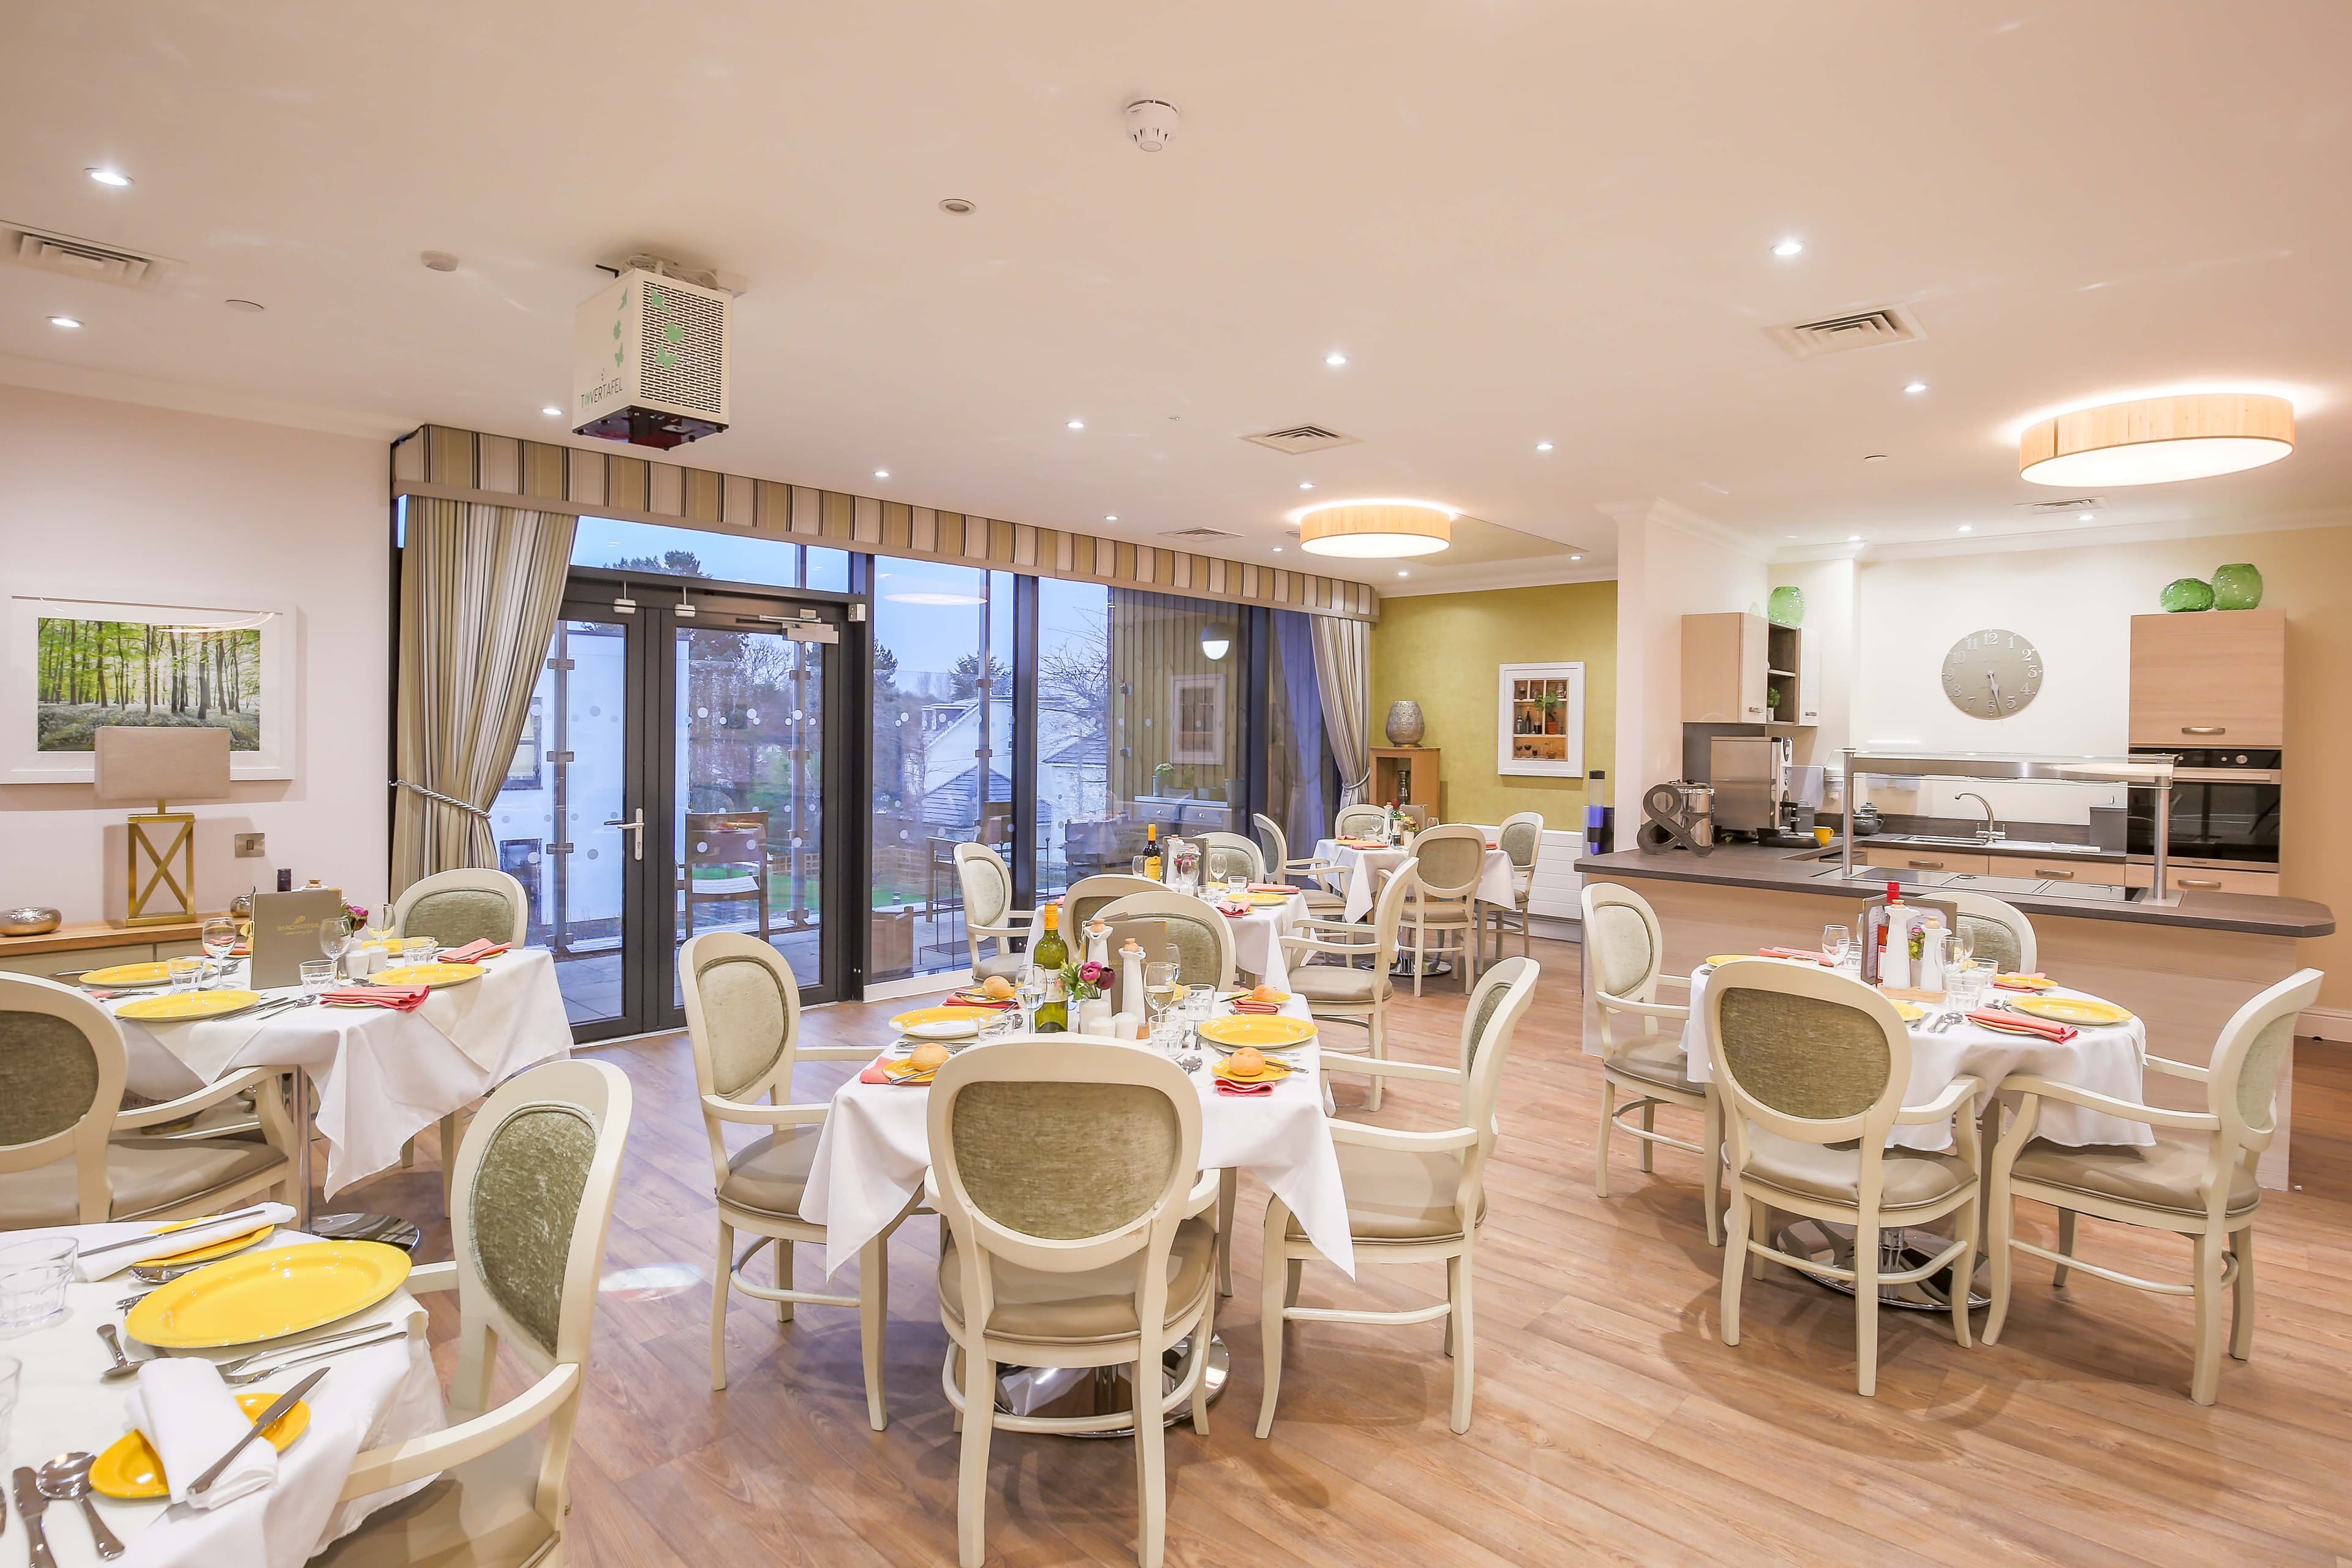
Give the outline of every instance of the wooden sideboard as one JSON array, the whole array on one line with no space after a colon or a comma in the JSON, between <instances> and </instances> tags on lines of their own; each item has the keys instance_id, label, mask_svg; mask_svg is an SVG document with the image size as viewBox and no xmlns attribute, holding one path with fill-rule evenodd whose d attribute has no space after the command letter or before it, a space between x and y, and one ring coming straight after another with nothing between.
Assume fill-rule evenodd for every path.
<instances>
[{"instance_id":1,"label":"wooden sideboard","mask_svg":"<svg viewBox=\"0 0 2352 1568\"><path fill-rule=\"evenodd\" d=\"M38 936L0 937L0 972L52 977L56 973L199 953L202 915L186 921L132 927L109 921L71 922Z\"/></svg>"}]
</instances>

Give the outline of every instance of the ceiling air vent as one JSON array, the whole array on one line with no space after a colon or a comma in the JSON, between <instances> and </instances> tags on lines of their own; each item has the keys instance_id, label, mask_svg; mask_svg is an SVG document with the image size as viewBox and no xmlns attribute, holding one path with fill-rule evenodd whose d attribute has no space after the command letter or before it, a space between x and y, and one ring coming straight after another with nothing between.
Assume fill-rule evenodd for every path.
<instances>
[{"instance_id":1,"label":"ceiling air vent","mask_svg":"<svg viewBox=\"0 0 2352 1568\"><path fill-rule=\"evenodd\" d=\"M1358 443L1358 438L1310 424L1243 436L1245 441L1291 455L1319 451Z\"/></svg>"},{"instance_id":2,"label":"ceiling air vent","mask_svg":"<svg viewBox=\"0 0 2352 1568\"><path fill-rule=\"evenodd\" d=\"M1241 537L1237 533L1209 527L1196 527L1172 531L1162 531L1160 536L1164 537L1197 541L1223 540Z\"/></svg>"},{"instance_id":3,"label":"ceiling air vent","mask_svg":"<svg viewBox=\"0 0 2352 1568\"><path fill-rule=\"evenodd\" d=\"M24 266L122 287L148 290L160 289L176 264L167 258L0 220L0 245L10 258Z\"/></svg>"},{"instance_id":4,"label":"ceiling air vent","mask_svg":"<svg viewBox=\"0 0 2352 1568\"><path fill-rule=\"evenodd\" d=\"M1902 307L1888 306L1805 322L1765 329L1769 336L1792 356L1801 359L1885 344L1921 340L1926 334L1916 320Z\"/></svg>"},{"instance_id":5,"label":"ceiling air vent","mask_svg":"<svg viewBox=\"0 0 2352 1568\"><path fill-rule=\"evenodd\" d=\"M2030 513L2049 514L2088 511L2101 508L2105 504L2100 498L2086 497L2051 500L2042 500L2017 503L2018 508Z\"/></svg>"}]
</instances>

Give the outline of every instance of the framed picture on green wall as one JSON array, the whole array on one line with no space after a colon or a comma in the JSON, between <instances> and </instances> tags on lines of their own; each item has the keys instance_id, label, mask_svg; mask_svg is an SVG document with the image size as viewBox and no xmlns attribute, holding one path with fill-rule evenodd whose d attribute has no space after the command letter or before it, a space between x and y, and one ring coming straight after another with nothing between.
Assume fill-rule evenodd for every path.
<instances>
[{"instance_id":1,"label":"framed picture on green wall","mask_svg":"<svg viewBox=\"0 0 2352 1568\"><path fill-rule=\"evenodd\" d=\"M1583 774L1584 667L1581 662L1500 665L1498 679L1497 773L1506 775L1559 776L1581 778Z\"/></svg>"}]
</instances>

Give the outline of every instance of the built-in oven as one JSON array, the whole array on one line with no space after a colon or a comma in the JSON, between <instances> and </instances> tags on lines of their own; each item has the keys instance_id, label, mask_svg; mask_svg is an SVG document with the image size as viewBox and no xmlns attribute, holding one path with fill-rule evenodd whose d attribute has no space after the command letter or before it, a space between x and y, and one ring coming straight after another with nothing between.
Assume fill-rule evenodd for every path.
<instances>
[{"instance_id":1,"label":"built-in oven","mask_svg":"<svg viewBox=\"0 0 2352 1568\"><path fill-rule=\"evenodd\" d=\"M2276 869L2279 860L2279 826L2283 753L2277 750L2135 748L2133 757L2150 761L2169 759L2174 764L2168 855L2176 863L2250 869ZM2127 849L2135 857L2153 856L2155 798L2152 790L2128 790Z\"/></svg>"}]
</instances>

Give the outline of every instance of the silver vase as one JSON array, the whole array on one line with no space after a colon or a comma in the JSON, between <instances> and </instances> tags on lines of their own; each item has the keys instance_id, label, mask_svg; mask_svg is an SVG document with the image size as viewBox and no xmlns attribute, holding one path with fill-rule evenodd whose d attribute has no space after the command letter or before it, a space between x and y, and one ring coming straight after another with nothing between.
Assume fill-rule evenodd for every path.
<instances>
[{"instance_id":1,"label":"silver vase","mask_svg":"<svg viewBox=\"0 0 2352 1568\"><path fill-rule=\"evenodd\" d=\"M1392 746L1404 747L1418 746L1425 732L1424 719L1418 703L1410 700L1401 700L1393 703L1386 718L1385 728L1386 736Z\"/></svg>"}]
</instances>

